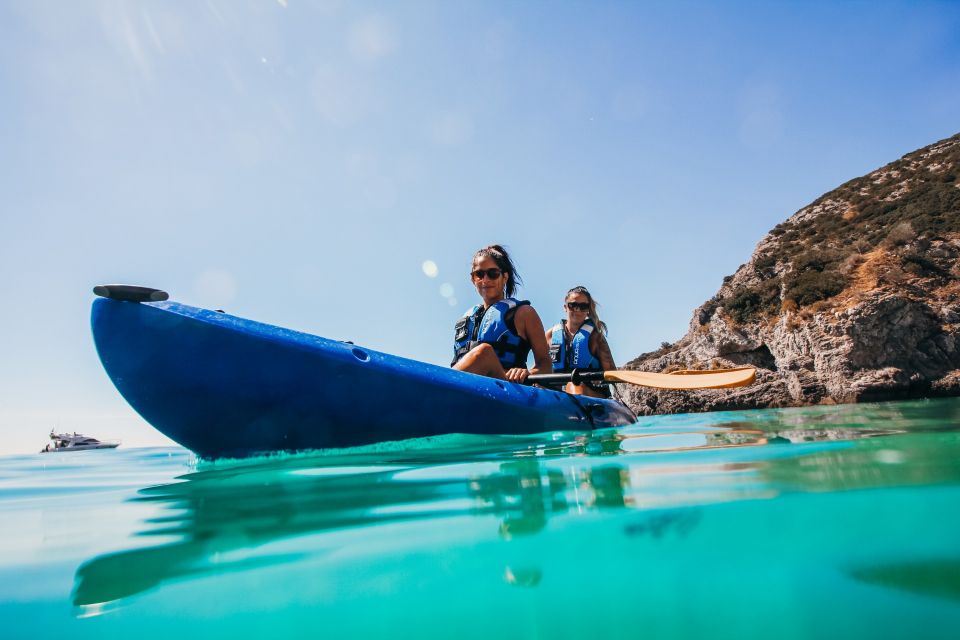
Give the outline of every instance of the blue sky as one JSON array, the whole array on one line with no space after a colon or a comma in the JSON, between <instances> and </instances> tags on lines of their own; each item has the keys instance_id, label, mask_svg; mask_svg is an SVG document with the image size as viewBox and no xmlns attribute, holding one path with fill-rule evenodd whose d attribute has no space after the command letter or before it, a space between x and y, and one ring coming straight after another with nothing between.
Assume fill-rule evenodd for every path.
<instances>
[{"instance_id":1,"label":"blue sky","mask_svg":"<svg viewBox=\"0 0 960 640\"><path fill-rule=\"evenodd\" d=\"M167 442L127 407L99 366L88 328L93 285L123 281L164 288L171 298L439 364L448 364L453 322L476 298L466 276L473 250L496 241L509 246L527 285L522 289L549 326L560 315L563 292L575 284L587 285L601 303L615 357L621 363L684 334L693 309L714 293L770 228L827 190L960 129L960 4L951 2L341 2L336 1L78 2L0 0L0 263L6 312L0 316L0 453L36 451L52 427L123 439L126 447ZM433 279L421 267L428 259L438 266Z\"/></svg>"}]
</instances>

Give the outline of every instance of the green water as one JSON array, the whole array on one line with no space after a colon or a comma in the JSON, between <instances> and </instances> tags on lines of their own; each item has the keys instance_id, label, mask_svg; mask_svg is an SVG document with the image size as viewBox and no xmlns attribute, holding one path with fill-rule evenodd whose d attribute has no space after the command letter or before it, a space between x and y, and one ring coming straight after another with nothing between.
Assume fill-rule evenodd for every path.
<instances>
[{"instance_id":1,"label":"green water","mask_svg":"<svg viewBox=\"0 0 960 640\"><path fill-rule=\"evenodd\" d=\"M0 458L0 636L7 638L189 637L590 638L778 637L957 638L960 634L960 399L646 418L628 428L589 433L557 433L534 437L448 437L367 448L212 463L197 461L183 449L134 449Z\"/></svg>"}]
</instances>

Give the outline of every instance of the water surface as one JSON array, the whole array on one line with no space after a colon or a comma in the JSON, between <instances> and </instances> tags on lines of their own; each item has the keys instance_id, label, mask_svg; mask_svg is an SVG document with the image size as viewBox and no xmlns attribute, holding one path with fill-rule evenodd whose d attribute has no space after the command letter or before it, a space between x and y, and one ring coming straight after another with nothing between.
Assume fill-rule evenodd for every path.
<instances>
[{"instance_id":1,"label":"water surface","mask_svg":"<svg viewBox=\"0 0 960 640\"><path fill-rule=\"evenodd\" d=\"M0 614L5 638L66 637L263 637L520 638L754 637L809 638L850 636L956 638L960 623L960 399L653 417L620 429L503 437L448 436L348 450L312 452L235 461L204 462L180 448L122 449L0 458Z\"/></svg>"}]
</instances>

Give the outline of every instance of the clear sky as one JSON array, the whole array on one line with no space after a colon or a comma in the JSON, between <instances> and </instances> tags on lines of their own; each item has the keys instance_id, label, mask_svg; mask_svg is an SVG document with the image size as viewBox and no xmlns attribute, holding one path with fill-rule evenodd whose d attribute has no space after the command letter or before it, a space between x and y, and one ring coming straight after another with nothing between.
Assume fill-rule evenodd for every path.
<instances>
[{"instance_id":1,"label":"clear sky","mask_svg":"<svg viewBox=\"0 0 960 640\"><path fill-rule=\"evenodd\" d=\"M558 319L565 290L585 284L600 302L615 357L621 363L684 335L693 309L713 294L770 228L821 194L912 150L960 131L960 2L551 2L211 0L205 2L0 0L0 297L0 453L37 451L52 427L123 439L125 447L168 442L128 408L100 367L88 328L92 286L124 281L162 288L176 300L445 365L451 354L452 324L476 299L467 277L473 251L492 242L508 245L527 284L522 290L549 325ZM438 266L435 278L423 272L428 259Z\"/></svg>"}]
</instances>

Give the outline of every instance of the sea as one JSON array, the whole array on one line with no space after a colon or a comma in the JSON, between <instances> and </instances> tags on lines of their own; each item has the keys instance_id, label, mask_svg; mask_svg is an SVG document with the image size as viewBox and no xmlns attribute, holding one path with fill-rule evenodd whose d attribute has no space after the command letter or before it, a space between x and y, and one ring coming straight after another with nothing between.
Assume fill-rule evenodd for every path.
<instances>
[{"instance_id":1,"label":"sea","mask_svg":"<svg viewBox=\"0 0 960 640\"><path fill-rule=\"evenodd\" d=\"M620 429L501 437L452 435L352 449L305 452L235 460L204 461L182 448L139 448L0 457L0 638L159 638L545 638L960 638L960 398L902 402L648 417Z\"/></svg>"}]
</instances>

